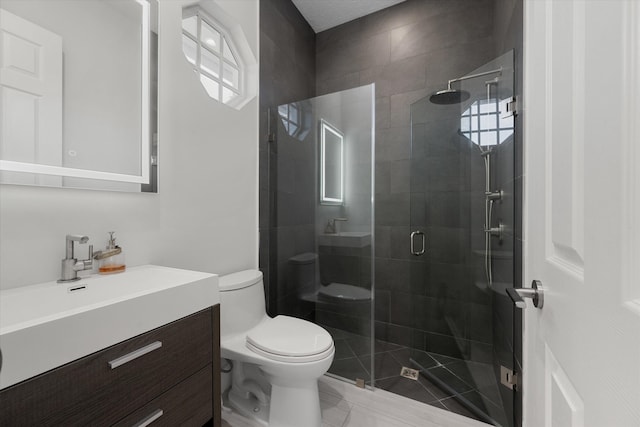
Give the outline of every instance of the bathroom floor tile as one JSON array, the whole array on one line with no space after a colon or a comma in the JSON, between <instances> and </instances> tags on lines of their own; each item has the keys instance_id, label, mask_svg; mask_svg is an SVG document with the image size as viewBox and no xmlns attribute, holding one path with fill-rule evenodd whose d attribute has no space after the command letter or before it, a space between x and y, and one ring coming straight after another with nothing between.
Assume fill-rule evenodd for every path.
<instances>
[{"instance_id":1,"label":"bathroom floor tile","mask_svg":"<svg viewBox=\"0 0 640 427\"><path fill-rule=\"evenodd\" d=\"M350 380L355 380L359 378L368 381L370 376L368 372L358 358L353 357L353 358L338 360L334 360L328 372Z\"/></svg>"},{"instance_id":2,"label":"bathroom floor tile","mask_svg":"<svg viewBox=\"0 0 640 427\"><path fill-rule=\"evenodd\" d=\"M440 363L426 352L421 351L408 348L392 351L389 353L403 366L410 367L415 369L419 368L411 361L414 361L422 368L428 369L436 366Z\"/></svg>"},{"instance_id":3,"label":"bathroom floor tile","mask_svg":"<svg viewBox=\"0 0 640 427\"><path fill-rule=\"evenodd\" d=\"M354 358L356 356L351 348L345 339L338 339L334 338L335 353L334 360L338 360L350 358Z\"/></svg>"},{"instance_id":4,"label":"bathroom floor tile","mask_svg":"<svg viewBox=\"0 0 640 427\"><path fill-rule=\"evenodd\" d=\"M408 379L400 376L396 376L391 378L376 380L376 387L377 387L402 396L425 403L430 403L440 400L423 386L420 382Z\"/></svg>"},{"instance_id":5,"label":"bathroom floor tile","mask_svg":"<svg viewBox=\"0 0 640 427\"><path fill-rule=\"evenodd\" d=\"M473 388L467 384L455 375L450 371L444 367L436 367L427 370L427 379L437 385L437 381L429 379L429 375L431 375L438 379L450 387L452 392L463 393L471 390ZM444 390L445 392L449 392L449 390Z\"/></svg>"},{"instance_id":6,"label":"bathroom floor tile","mask_svg":"<svg viewBox=\"0 0 640 427\"><path fill-rule=\"evenodd\" d=\"M349 403L340 397L330 394L320 392L320 402L323 425L334 427L342 427L350 412L352 407Z\"/></svg>"},{"instance_id":7,"label":"bathroom floor tile","mask_svg":"<svg viewBox=\"0 0 640 427\"><path fill-rule=\"evenodd\" d=\"M379 379L399 376L403 366L394 358L393 358L389 352L375 354L374 361L374 370L375 378ZM367 371L371 371L371 355L364 356L360 356L359 359Z\"/></svg>"},{"instance_id":8,"label":"bathroom floor tile","mask_svg":"<svg viewBox=\"0 0 640 427\"><path fill-rule=\"evenodd\" d=\"M451 357L435 353L429 352L429 355L433 358L440 364L445 366L452 363L460 362L462 360L460 359Z\"/></svg>"},{"instance_id":9,"label":"bathroom floor tile","mask_svg":"<svg viewBox=\"0 0 640 427\"><path fill-rule=\"evenodd\" d=\"M354 335L348 339L347 337L347 342L357 356L371 355L371 338L366 337ZM404 347L394 344L378 340L375 340L375 347L374 352L377 353L396 350L404 348Z\"/></svg>"}]
</instances>

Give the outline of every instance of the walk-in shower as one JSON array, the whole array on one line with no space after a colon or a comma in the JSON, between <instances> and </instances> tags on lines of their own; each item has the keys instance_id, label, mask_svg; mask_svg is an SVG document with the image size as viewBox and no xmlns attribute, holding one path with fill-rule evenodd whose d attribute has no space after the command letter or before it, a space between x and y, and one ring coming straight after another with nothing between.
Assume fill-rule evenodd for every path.
<instances>
[{"instance_id":1,"label":"walk-in shower","mask_svg":"<svg viewBox=\"0 0 640 427\"><path fill-rule=\"evenodd\" d=\"M502 353L499 333L512 333L513 324L495 317L493 300L512 284L504 272L513 266L513 244L508 225L513 223L513 199L507 188L513 177L513 147L514 123L511 110L513 93L513 55L512 51L460 77L448 81L448 89L416 101L410 108L411 149L410 170L410 227L404 241L409 277L399 270L380 280L382 289L376 289L374 269L376 238L374 231L374 123L375 87L371 85L280 105L272 114L277 117L276 155L270 162L276 186L275 210L278 214L276 233L270 238L277 241L276 271L278 295L272 311L307 318L330 330L336 346L336 357L328 373L357 384L383 388L433 405L465 413L492 424L509 426L514 423L505 406L514 400L498 385L496 372L503 366L513 370L513 361ZM404 329L411 332L405 341L389 340L386 328L395 327L375 317L376 299L404 300Z\"/></svg>"}]
</instances>

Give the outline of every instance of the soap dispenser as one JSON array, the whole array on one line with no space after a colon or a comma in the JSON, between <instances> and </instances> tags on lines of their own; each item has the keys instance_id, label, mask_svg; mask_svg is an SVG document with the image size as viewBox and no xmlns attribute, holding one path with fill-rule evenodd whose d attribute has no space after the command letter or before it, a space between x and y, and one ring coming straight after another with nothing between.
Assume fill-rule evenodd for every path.
<instances>
[{"instance_id":1,"label":"soap dispenser","mask_svg":"<svg viewBox=\"0 0 640 427\"><path fill-rule=\"evenodd\" d=\"M98 268L98 274L112 274L125 271L126 267L124 254L122 248L116 245L114 234L116 232L109 232L109 240L106 249L95 254L94 258L99 261Z\"/></svg>"}]
</instances>

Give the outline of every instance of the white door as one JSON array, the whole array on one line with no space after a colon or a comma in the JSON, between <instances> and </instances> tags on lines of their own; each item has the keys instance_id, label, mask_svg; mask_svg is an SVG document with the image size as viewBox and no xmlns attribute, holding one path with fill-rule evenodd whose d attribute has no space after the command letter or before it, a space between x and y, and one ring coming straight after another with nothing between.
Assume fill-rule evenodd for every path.
<instances>
[{"instance_id":1,"label":"white door","mask_svg":"<svg viewBox=\"0 0 640 427\"><path fill-rule=\"evenodd\" d=\"M1 8L0 10L0 159L7 160L58 166L62 165L62 41L60 36ZM28 174L1 172L1 183L60 185L62 178L53 176L42 176L38 177Z\"/></svg>"},{"instance_id":2,"label":"white door","mask_svg":"<svg viewBox=\"0 0 640 427\"><path fill-rule=\"evenodd\" d=\"M525 161L525 282L528 287L533 279L540 279L545 289L545 306L540 310L529 303L525 312L523 385L524 425L529 427L552 426L559 427L580 426L605 427L640 426L640 208L640 3L636 0L525 0L525 87L524 91Z\"/></svg>"}]
</instances>

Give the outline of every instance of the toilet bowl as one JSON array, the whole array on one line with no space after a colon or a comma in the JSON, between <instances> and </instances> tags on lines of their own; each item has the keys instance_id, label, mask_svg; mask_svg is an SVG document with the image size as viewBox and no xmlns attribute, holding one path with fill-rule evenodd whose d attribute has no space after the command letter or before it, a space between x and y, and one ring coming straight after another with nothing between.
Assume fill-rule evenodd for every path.
<instances>
[{"instance_id":1,"label":"toilet bowl","mask_svg":"<svg viewBox=\"0 0 640 427\"><path fill-rule=\"evenodd\" d=\"M271 318L266 315L264 289L261 271L248 270L221 277L219 282L221 309L221 357L232 361L231 387L223 392L226 403L245 416L271 427L321 427L321 417L317 381L330 367L335 353L332 337L326 330L308 321L287 316L278 316Z\"/></svg>"}]
</instances>

